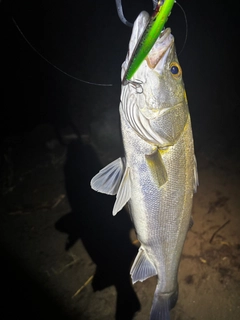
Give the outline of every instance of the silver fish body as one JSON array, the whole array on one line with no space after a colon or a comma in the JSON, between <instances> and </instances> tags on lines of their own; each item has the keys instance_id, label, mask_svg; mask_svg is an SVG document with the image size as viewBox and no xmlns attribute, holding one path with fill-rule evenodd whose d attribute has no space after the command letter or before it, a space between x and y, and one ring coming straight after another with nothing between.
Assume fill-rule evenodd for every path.
<instances>
[{"instance_id":1,"label":"silver fish body","mask_svg":"<svg viewBox=\"0 0 240 320\"><path fill-rule=\"evenodd\" d=\"M160 36L146 59L135 73L133 79L126 85L122 85L120 108L121 127L126 159L117 159L102 170L92 179L91 184L94 189L100 192L117 195L113 211L114 216L127 202L141 247L130 271L133 283L144 280L154 275L158 277L157 287L154 296L150 319L155 320L159 319L166 320L170 319L169 311L174 305L177 299L177 276L181 253L188 229L191 224L191 214L193 194L196 189L198 183L190 117L186 95L182 79L181 68L178 61L170 29L166 29ZM127 68L132 53L148 21L148 16L147 12L142 12L135 22L129 46L129 52L122 68L122 79Z\"/></svg>"}]
</instances>

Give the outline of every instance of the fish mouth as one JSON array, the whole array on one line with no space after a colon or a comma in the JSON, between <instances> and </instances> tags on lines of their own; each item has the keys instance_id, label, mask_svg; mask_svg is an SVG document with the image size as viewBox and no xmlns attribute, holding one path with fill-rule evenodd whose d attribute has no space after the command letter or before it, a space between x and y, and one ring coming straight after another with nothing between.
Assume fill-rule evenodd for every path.
<instances>
[{"instance_id":1,"label":"fish mouth","mask_svg":"<svg viewBox=\"0 0 240 320\"><path fill-rule=\"evenodd\" d=\"M146 59L148 66L152 69L153 69L157 66L161 59L162 60L166 60L163 58L167 56L166 53L171 46L172 46L174 42L174 38L171 33L171 29L170 28L166 28L166 29L162 31L160 35L152 48L149 53Z\"/></svg>"}]
</instances>

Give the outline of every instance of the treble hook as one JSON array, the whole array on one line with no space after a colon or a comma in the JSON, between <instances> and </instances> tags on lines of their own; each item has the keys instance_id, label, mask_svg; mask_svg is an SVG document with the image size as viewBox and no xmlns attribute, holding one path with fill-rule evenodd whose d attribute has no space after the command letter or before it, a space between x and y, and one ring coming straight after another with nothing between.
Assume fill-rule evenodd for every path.
<instances>
[{"instance_id":1,"label":"treble hook","mask_svg":"<svg viewBox=\"0 0 240 320\"><path fill-rule=\"evenodd\" d=\"M133 26L133 23L128 22L124 16L122 6L122 1L120 0L115 0L117 9L118 15L120 19L126 26L131 27ZM153 10L155 10L157 5L159 1L160 0L152 0L153 4Z\"/></svg>"},{"instance_id":2,"label":"treble hook","mask_svg":"<svg viewBox=\"0 0 240 320\"><path fill-rule=\"evenodd\" d=\"M137 94L139 94L143 93L143 85L142 87L143 82L140 80L137 79L133 81L131 80L126 80L126 81L124 85L129 84L135 89Z\"/></svg>"}]
</instances>

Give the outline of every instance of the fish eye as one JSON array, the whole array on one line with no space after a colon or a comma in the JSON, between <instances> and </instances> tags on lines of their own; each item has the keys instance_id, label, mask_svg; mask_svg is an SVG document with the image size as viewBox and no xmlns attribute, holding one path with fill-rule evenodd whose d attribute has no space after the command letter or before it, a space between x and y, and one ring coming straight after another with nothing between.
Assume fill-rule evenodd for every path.
<instances>
[{"instance_id":1,"label":"fish eye","mask_svg":"<svg viewBox=\"0 0 240 320\"><path fill-rule=\"evenodd\" d=\"M178 74L179 70L177 66L172 66L171 69L172 74Z\"/></svg>"},{"instance_id":2,"label":"fish eye","mask_svg":"<svg viewBox=\"0 0 240 320\"><path fill-rule=\"evenodd\" d=\"M171 63L170 66L170 70L172 74L173 77L176 78L180 77L182 73L182 72L181 68L179 64L174 62L175 63Z\"/></svg>"}]
</instances>

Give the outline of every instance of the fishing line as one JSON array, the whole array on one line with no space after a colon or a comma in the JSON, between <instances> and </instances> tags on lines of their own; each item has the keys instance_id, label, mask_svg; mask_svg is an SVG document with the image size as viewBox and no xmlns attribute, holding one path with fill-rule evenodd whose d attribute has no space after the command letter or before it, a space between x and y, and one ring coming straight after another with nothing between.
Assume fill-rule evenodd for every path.
<instances>
[{"instance_id":1,"label":"fishing line","mask_svg":"<svg viewBox=\"0 0 240 320\"><path fill-rule=\"evenodd\" d=\"M19 32L23 38L31 48L31 49L39 55L42 59L53 67L60 72L69 77L77 81L88 84L98 86L104 86L109 87L114 85L110 84L103 84L86 81L76 77L64 71L55 65L42 55L29 41L23 33L20 28L12 16L12 20Z\"/></svg>"},{"instance_id":2,"label":"fishing line","mask_svg":"<svg viewBox=\"0 0 240 320\"><path fill-rule=\"evenodd\" d=\"M133 27L133 23L132 23L127 20L126 19L124 15L122 5L122 1L120 0L115 0L118 16L122 23L126 25L127 26L132 28ZM153 8L153 10L155 10L158 4L159 0L152 0Z\"/></svg>"},{"instance_id":3,"label":"fishing line","mask_svg":"<svg viewBox=\"0 0 240 320\"><path fill-rule=\"evenodd\" d=\"M123 23L127 26L129 27L133 27L133 23L131 23L128 21L126 19L124 15L122 7L122 3L121 0L116 0L115 2L116 4L118 16L122 23Z\"/></svg>"},{"instance_id":4,"label":"fishing line","mask_svg":"<svg viewBox=\"0 0 240 320\"><path fill-rule=\"evenodd\" d=\"M181 9L184 16L186 29L185 37L183 45L178 55L179 57L182 52L186 44L187 39L188 35L188 23L186 14L182 6L176 1L175 2L180 8Z\"/></svg>"}]
</instances>

